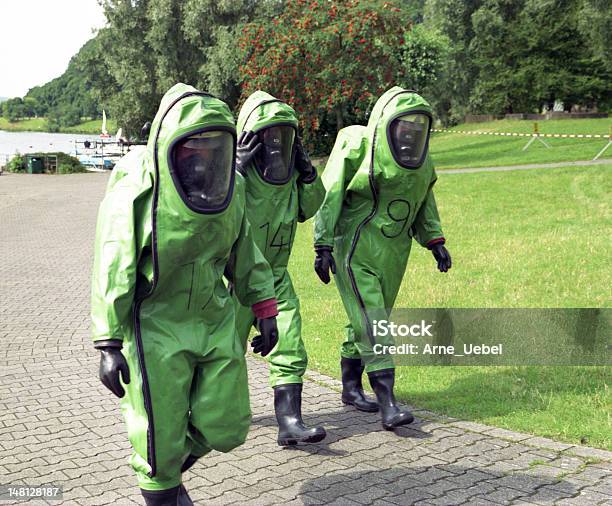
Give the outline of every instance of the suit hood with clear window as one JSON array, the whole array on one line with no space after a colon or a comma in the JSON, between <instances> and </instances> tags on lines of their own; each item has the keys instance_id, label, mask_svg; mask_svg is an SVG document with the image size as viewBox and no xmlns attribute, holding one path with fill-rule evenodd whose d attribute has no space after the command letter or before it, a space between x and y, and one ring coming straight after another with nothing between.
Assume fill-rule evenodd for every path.
<instances>
[{"instance_id":1,"label":"suit hood with clear window","mask_svg":"<svg viewBox=\"0 0 612 506\"><path fill-rule=\"evenodd\" d=\"M427 154L429 137L431 122L431 117L427 114L420 112L413 112L404 114L393 119L390 123L388 129L388 139L392 154L396 162L402 167L415 169L421 166Z\"/></svg>"},{"instance_id":2,"label":"suit hood with clear window","mask_svg":"<svg viewBox=\"0 0 612 506\"><path fill-rule=\"evenodd\" d=\"M234 155L234 137L231 132L224 130L207 129L207 131L188 135L179 139L173 143L170 160L171 164L170 170L177 189L182 198L189 207L202 212L208 212L218 210L224 207L231 189Z\"/></svg>"},{"instance_id":3,"label":"suit hood with clear window","mask_svg":"<svg viewBox=\"0 0 612 506\"><path fill-rule=\"evenodd\" d=\"M254 164L260 175L266 181L274 184L285 183L292 175L295 133L295 128L290 125L272 125L258 131L257 135L262 147L254 158Z\"/></svg>"}]
</instances>

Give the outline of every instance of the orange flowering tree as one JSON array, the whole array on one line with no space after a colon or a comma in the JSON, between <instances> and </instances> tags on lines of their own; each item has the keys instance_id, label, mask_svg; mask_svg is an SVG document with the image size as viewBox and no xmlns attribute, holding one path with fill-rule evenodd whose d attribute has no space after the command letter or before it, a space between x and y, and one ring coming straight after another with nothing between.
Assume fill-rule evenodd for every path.
<instances>
[{"instance_id":1,"label":"orange flowering tree","mask_svg":"<svg viewBox=\"0 0 612 506\"><path fill-rule=\"evenodd\" d=\"M406 56L415 53L414 46L407 42L412 26L408 12L401 8L402 0L334 0L288 0L282 12L273 19L251 23L245 26L238 41L243 63L240 67L242 100L255 90L262 89L288 102L298 111L305 139L311 147L316 144L318 149L327 148L335 137L335 131L350 123L362 122L374 102L385 90L394 85L410 86L411 65Z\"/></svg>"}]
</instances>

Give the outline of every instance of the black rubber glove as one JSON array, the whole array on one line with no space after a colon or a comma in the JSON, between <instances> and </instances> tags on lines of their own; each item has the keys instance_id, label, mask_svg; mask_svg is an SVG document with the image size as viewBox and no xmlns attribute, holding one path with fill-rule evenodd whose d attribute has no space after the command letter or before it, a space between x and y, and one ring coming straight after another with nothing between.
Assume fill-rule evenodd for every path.
<instances>
[{"instance_id":1,"label":"black rubber glove","mask_svg":"<svg viewBox=\"0 0 612 506\"><path fill-rule=\"evenodd\" d=\"M295 143L296 150L295 159L295 167L299 174L302 182L308 183L314 181L316 178L317 173L302 143L301 138L297 135Z\"/></svg>"},{"instance_id":2,"label":"black rubber glove","mask_svg":"<svg viewBox=\"0 0 612 506\"><path fill-rule=\"evenodd\" d=\"M316 255L314 266L315 271L323 283L328 284L331 278L329 273L330 269L335 276L336 272L336 265L332 253L332 248L328 247L315 247Z\"/></svg>"},{"instance_id":3,"label":"black rubber glove","mask_svg":"<svg viewBox=\"0 0 612 506\"><path fill-rule=\"evenodd\" d=\"M277 328L276 317L271 317L269 318L259 319L257 322L257 328L259 329L260 335L255 336L252 341L251 345L253 349L254 353L260 353L263 358L270 353L278 341L278 332Z\"/></svg>"},{"instance_id":4,"label":"black rubber glove","mask_svg":"<svg viewBox=\"0 0 612 506\"><path fill-rule=\"evenodd\" d=\"M451 256L449 252L446 248L443 243L436 243L430 248L434 257L437 262L438 268L440 272L447 272L451 268L452 264Z\"/></svg>"},{"instance_id":5,"label":"black rubber glove","mask_svg":"<svg viewBox=\"0 0 612 506\"><path fill-rule=\"evenodd\" d=\"M245 175L249 164L255 155L262 147L262 145L259 141L257 135L250 131L243 131L240 135L237 141L236 162L236 168L241 174Z\"/></svg>"},{"instance_id":6,"label":"black rubber glove","mask_svg":"<svg viewBox=\"0 0 612 506\"><path fill-rule=\"evenodd\" d=\"M101 382L112 392L118 397L121 398L125 395L125 391L119 380L120 373L124 384L130 384L130 374L128 365L119 347L105 347L99 348L101 353L99 375Z\"/></svg>"}]
</instances>

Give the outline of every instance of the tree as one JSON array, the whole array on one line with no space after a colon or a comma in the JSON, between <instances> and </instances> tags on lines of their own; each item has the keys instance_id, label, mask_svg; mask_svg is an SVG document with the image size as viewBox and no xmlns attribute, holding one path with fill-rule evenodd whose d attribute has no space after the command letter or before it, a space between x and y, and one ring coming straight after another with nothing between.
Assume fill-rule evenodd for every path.
<instances>
[{"instance_id":1,"label":"tree","mask_svg":"<svg viewBox=\"0 0 612 506\"><path fill-rule=\"evenodd\" d=\"M18 97L6 100L2 104L2 115L11 122L14 122L25 116L24 111L24 104L22 99Z\"/></svg>"},{"instance_id":2,"label":"tree","mask_svg":"<svg viewBox=\"0 0 612 506\"><path fill-rule=\"evenodd\" d=\"M154 69L158 93L162 93L178 82L194 84L198 81L199 68L202 61L202 54L201 41L194 37L185 29L184 24L185 17L193 13L193 9L204 3L211 2L174 0L148 0L146 14L146 25L148 29L144 32L145 46L151 51L155 62ZM199 23L206 24L210 20L202 16Z\"/></svg>"},{"instance_id":3,"label":"tree","mask_svg":"<svg viewBox=\"0 0 612 506\"><path fill-rule=\"evenodd\" d=\"M242 25L234 26L221 26L216 29L213 37L215 43L206 49L206 59L200 70L201 85L209 92L221 98L233 109L238 105L240 94L240 76L241 54L235 43L238 38Z\"/></svg>"},{"instance_id":4,"label":"tree","mask_svg":"<svg viewBox=\"0 0 612 506\"><path fill-rule=\"evenodd\" d=\"M607 73L603 61L596 56L579 30L578 23L581 2L566 0L486 0L472 16L474 35L470 43L471 58L478 68L478 76L470 95L470 109L475 112L488 113L513 112L538 112L543 104L552 105L556 99L563 101L568 108L572 105L593 105L599 102L605 102L612 74Z\"/></svg>"},{"instance_id":5,"label":"tree","mask_svg":"<svg viewBox=\"0 0 612 506\"><path fill-rule=\"evenodd\" d=\"M537 112L543 104L553 104L555 100L562 100L568 108L574 105L609 107L611 100L609 83L612 78L609 47L612 30L608 29L612 22L612 10L607 2L599 0L428 0L425 7L425 24L448 37L451 49L438 89L437 113L451 122L461 121L467 112L497 114L509 112Z\"/></svg>"},{"instance_id":6,"label":"tree","mask_svg":"<svg viewBox=\"0 0 612 506\"><path fill-rule=\"evenodd\" d=\"M39 108L38 102L35 98L26 96L23 100L23 112L24 116L29 118L37 116L37 112Z\"/></svg>"},{"instance_id":7,"label":"tree","mask_svg":"<svg viewBox=\"0 0 612 506\"><path fill-rule=\"evenodd\" d=\"M29 118L37 116L38 103L35 99L28 97L24 98L16 97L17 98L8 99L0 104L0 109L2 116L12 122L16 121L22 118Z\"/></svg>"},{"instance_id":8,"label":"tree","mask_svg":"<svg viewBox=\"0 0 612 506\"><path fill-rule=\"evenodd\" d=\"M96 91L104 102L108 104L112 115L128 135L136 135L140 130L144 122L153 118L159 103L160 95L158 90L156 62L155 56L146 36L152 26L147 11L151 2L147 0L104 0L102 4L109 25L98 33L100 44L97 49L99 58L106 64L110 78L98 83L92 83Z\"/></svg>"},{"instance_id":9,"label":"tree","mask_svg":"<svg viewBox=\"0 0 612 506\"><path fill-rule=\"evenodd\" d=\"M595 56L601 59L605 64L608 72L612 72L612 5L609 0L583 0L578 17L579 29L588 42Z\"/></svg>"},{"instance_id":10,"label":"tree","mask_svg":"<svg viewBox=\"0 0 612 506\"><path fill-rule=\"evenodd\" d=\"M438 57L438 44L411 32L412 22L398 0L361 2L357 0L323 1L292 0L287 2L282 13L271 20L247 24L238 43L244 54L244 63L241 67L243 98L258 89L263 89L291 104L296 109L304 131L304 137L311 147L316 139L319 150L333 140L329 134L351 122L362 122L375 101L384 91L395 84L411 87L423 86L432 77L422 70L428 67L434 68L430 60ZM426 45L429 52L424 54L416 48Z\"/></svg>"},{"instance_id":11,"label":"tree","mask_svg":"<svg viewBox=\"0 0 612 506\"><path fill-rule=\"evenodd\" d=\"M432 105L436 106L438 101L438 95L442 77L449 64L449 56L451 52L448 39L436 31L428 29L423 25L419 24L405 34L405 46L400 56L404 67L404 73L409 79L410 86L421 93Z\"/></svg>"},{"instance_id":12,"label":"tree","mask_svg":"<svg viewBox=\"0 0 612 506\"><path fill-rule=\"evenodd\" d=\"M284 7L284 2L277 0L189 0L184 11L183 27L185 32L193 43L198 45L202 53L201 64L198 70L197 86L210 92L222 99L233 109L238 105L240 94L240 67L243 57L242 51L237 47L237 41L245 23L255 20L269 20L280 13Z\"/></svg>"},{"instance_id":13,"label":"tree","mask_svg":"<svg viewBox=\"0 0 612 506\"><path fill-rule=\"evenodd\" d=\"M429 29L438 32L447 38L449 42L449 51L447 60L439 79L440 83L436 89L435 100L436 112L444 123L456 123L462 120L467 112L470 95L478 74L478 69L471 58L469 46L474 34L472 24L472 14L482 5L482 0L427 0L424 9L424 25Z\"/></svg>"},{"instance_id":14,"label":"tree","mask_svg":"<svg viewBox=\"0 0 612 506\"><path fill-rule=\"evenodd\" d=\"M91 82L96 93L110 108L111 113L128 135L136 135L144 122L153 118L163 94L176 82L184 82L205 90L211 90L232 105L237 101L238 64L235 40L236 26L257 16L267 15L282 7L282 3L275 0L101 0L109 24L100 33L99 60L105 64L106 77Z\"/></svg>"}]
</instances>

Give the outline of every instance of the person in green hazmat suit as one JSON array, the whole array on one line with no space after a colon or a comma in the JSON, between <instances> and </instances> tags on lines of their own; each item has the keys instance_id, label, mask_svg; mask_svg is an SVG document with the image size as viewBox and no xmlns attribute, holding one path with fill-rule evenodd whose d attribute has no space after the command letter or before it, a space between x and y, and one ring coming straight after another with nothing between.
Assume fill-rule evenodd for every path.
<instances>
[{"instance_id":1,"label":"person in green hazmat suit","mask_svg":"<svg viewBox=\"0 0 612 506\"><path fill-rule=\"evenodd\" d=\"M235 173L236 132L232 114L224 102L184 84L177 84L165 94L152 125L147 145L125 156L115 169L100 207L97 227L92 292L93 340L101 352L100 377L104 385L119 397L133 451L130 461L147 505L193 504L181 483L181 474L212 449L227 452L244 442L251 420L244 350L236 332L234 303L222 277L227 266L233 271L234 294L257 321L261 335L253 343L255 351L267 355L276 343L276 303L272 271L253 239L245 208L243 177Z\"/></svg>"},{"instance_id":2,"label":"person in green hazmat suit","mask_svg":"<svg viewBox=\"0 0 612 506\"><path fill-rule=\"evenodd\" d=\"M341 348L342 401L363 411L381 411L383 428L390 430L413 421L413 414L397 405L394 395L394 364L391 356L385 353L376 353L375 344L393 345L392 338L375 335L372 325L375 319L385 319L393 307L407 264L413 237L421 245L431 250L441 272L447 272L451 265L451 258L446 248L433 191L436 176L428 148L432 117L430 105L415 92L395 86L381 96L374 106L367 126L353 125L340 131L322 177L326 190L325 199L315 218L314 244L316 253L315 269L322 282L328 283L332 271L349 320L346 339ZM365 397L361 381L364 365L378 404Z\"/></svg>"},{"instance_id":3,"label":"person in green hazmat suit","mask_svg":"<svg viewBox=\"0 0 612 506\"><path fill-rule=\"evenodd\" d=\"M269 380L274 392L274 407L279 428L278 444L282 446L321 441L327 434L322 427L305 427L301 414L302 378L307 366L307 355L301 334L300 306L287 267L293 244L297 223L311 218L320 206L326 192L297 134L298 122L295 111L287 104L262 91L257 91L248 97L240 111L237 126L239 136L236 167L245 177L247 212L256 244L272 267L278 307L278 344L267 357L270 371ZM237 308L236 324L239 336L246 345L250 330L255 322L251 311L236 298Z\"/></svg>"}]
</instances>

